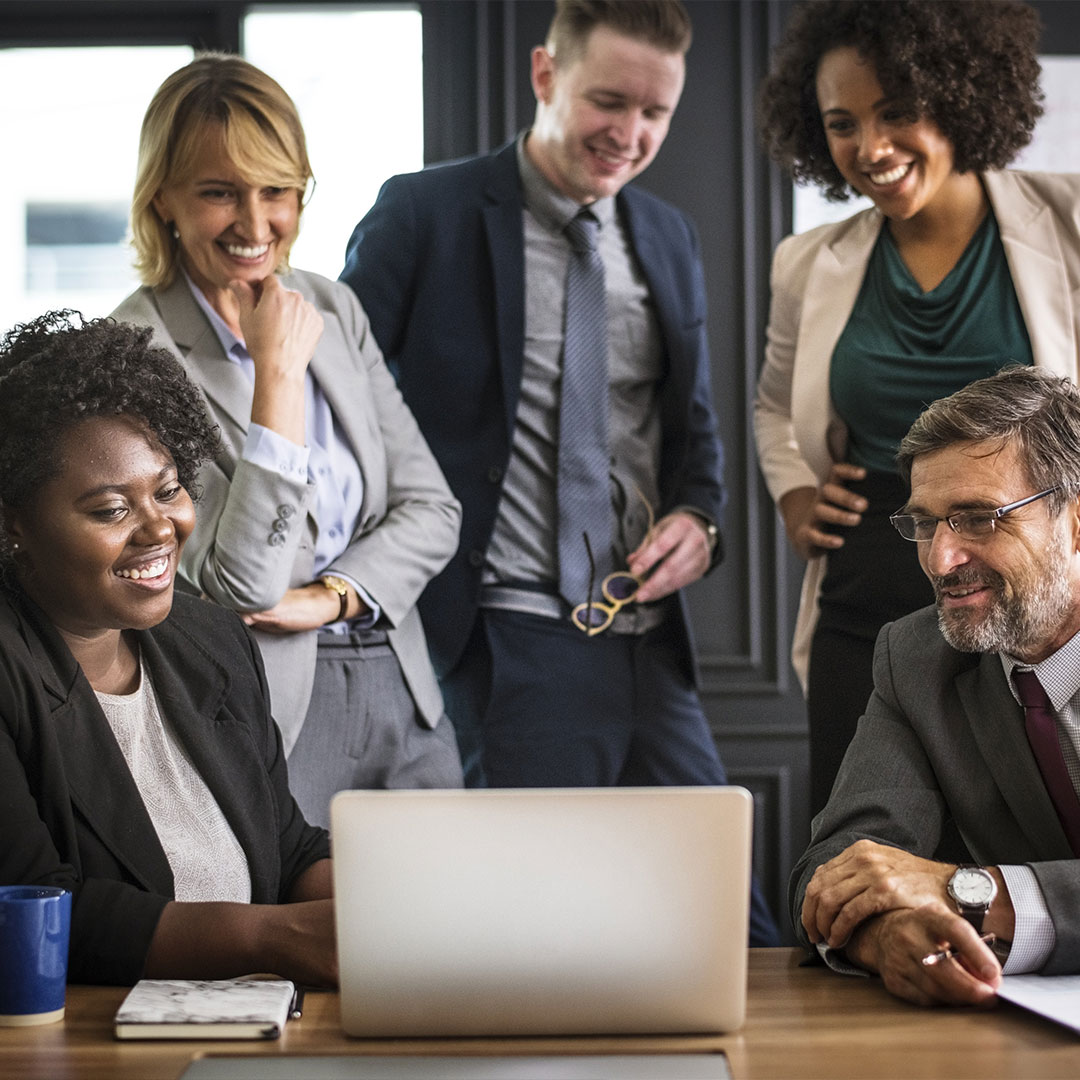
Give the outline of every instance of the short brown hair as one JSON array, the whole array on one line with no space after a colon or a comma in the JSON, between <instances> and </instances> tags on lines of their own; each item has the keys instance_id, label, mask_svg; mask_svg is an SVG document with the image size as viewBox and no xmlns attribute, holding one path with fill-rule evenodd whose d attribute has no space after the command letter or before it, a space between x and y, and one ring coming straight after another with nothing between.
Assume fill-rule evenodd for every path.
<instances>
[{"instance_id":1,"label":"short brown hair","mask_svg":"<svg viewBox=\"0 0 1080 1080\"><path fill-rule=\"evenodd\" d=\"M146 112L141 131L136 180L131 212L132 241L136 252L136 267L144 284L157 287L169 284L176 274L178 246L168 223L162 221L153 207L154 197L163 186L182 180L201 143L218 128L227 156L248 182L298 189L300 205L312 176L303 128L295 104L275 80L239 56L206 52L168 77L156 92Z\"/></svg>"},{"instance_id":2,"label":"short brown hair","mask_svg":"<svg viewBox=\"0 0 1080 1080\"><path fill-rule=\"evenodd\" d=\"M665 52L685 54L691 45L692 29L689 16L682 0L556 0L556 11L546 39L546 48L558 61L573 62L583 54L589 37L595 28L602 25L628 37L643 41Z\"/></svg>"},{"instance_id":3,"label":"short brown hair","mask_svg":"<svg viewBox=\"0 0 1080 1080\"><path fill-rule=\"evenodd\" d=\"M1049 502L1057 510L1080 497L1080 391L1071 380L1031 366L1012 365L989 377L974 381L951 395L933 402L917 419L900 444L897 459L902 478L910 484L912 464L917 457L963 443L985 443L997 449L1013 442L1030 481L1037 490L1057 488Z\"/></svg>"}]
</instances>

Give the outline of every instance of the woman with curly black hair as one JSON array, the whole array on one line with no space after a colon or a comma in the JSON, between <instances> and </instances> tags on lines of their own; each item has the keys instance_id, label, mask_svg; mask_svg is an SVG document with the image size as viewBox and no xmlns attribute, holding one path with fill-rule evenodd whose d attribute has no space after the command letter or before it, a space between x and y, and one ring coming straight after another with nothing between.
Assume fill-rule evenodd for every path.
<instances>
[{"instance_id":1,"label":"woman with curly black hair","mask_svg":"<svg viewBox=\"0 0 1080 1080\"><path fill-rule=\"evenodd\" d=\"M75 982L130 983L143 976L213 978L264 970L325 985L336 981L328 837L305 821L290 793L280 734L272 718L259 650L237 615L175 590L180 554L196 523L190 488L199 469L218 447L198 391L169 352L150 346L151 332L103 320L76 325L67 313L52 313L8 333L0 344L0 791L0 882L64 887L73 893L69 978Z\"/></svg>"},{"instance_id":2,"label":"woman with curly black hair","mask_svg":"<svg viewBox=\"0 0 1080 1080\"><path fill-rule=\"evenodd\" d=\"M760 95L760 118L765 144L797 181L817 183L833 201L864 194L875 206L846 220L783 240L775 253L765 362L758 386L754 423L761 466L795 551L808 561L792 658L808 694L812 810L821 809L873 685L871 667L876 634L884 623L934 601L934 591L919 567L916 548L897 535L887 519L908 498L895 470L894 454L909 426L928 403L1010 363L1037 364L1076 378L1080 309L1072 300L1080 282L1080 184L1075 177L1003 170L1027 142L1042 111L1037 54L1039 19L1027 4L990 0L826 0L804 4L793 14Z\"/></svg>"}]
</instances>

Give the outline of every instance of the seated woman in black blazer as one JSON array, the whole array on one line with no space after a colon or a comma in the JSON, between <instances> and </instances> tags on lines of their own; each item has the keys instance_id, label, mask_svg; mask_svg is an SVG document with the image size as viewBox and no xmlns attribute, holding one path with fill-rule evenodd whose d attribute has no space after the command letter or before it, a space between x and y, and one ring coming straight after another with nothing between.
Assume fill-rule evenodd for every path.
<instances>
[{"instance_id":1,"label":"seated woman in black blazer","mask_svg":"<svg viewBox=\"0 0 1080 1080\"><path fill-rule=\"evenodd\" d=\"M0 882L62 886L73 892L70 980L127 984L141 977L223 977L261 970L312 983L336 983L328 837L307 824L290 794L280 736L273 721L259 652L236 614L174 591L178 558L196 520L190 491L197 469L217 444L196 390L171 355L149 345L150 332L102 320L78 325L53 312L5 335L0 352Z\"/></svg>"}]
</instances>

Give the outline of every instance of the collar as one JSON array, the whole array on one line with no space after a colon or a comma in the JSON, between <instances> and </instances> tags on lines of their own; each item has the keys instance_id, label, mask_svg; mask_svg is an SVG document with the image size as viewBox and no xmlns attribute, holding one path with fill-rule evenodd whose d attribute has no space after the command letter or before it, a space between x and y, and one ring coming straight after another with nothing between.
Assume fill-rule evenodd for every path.
<instances>
[{"instance_id":1,"label":"collar","mask_svg":"<svg viewBox=\"0 0 1080 1080\"><path fill-rule=\"evenodd\" d=\"M525 207L543 226L553 232L562 232L565 227L582 209L582 205L555 189L532 162L525 150L525 142L530 133L527 129L518 138L516 145L516 156L523 189ZM613 221L615 213L615 200L611 197L604 197L588 205L588 209L595 215L602 229Z\"/></svg>"},{"instance_id":2,"label":"collar","mask_svg":"<svg viewBox=\"0 0 1080 1080\"><path fill-rule=\"evenodd\" d=\"M1008 685L1013 696L1019 702L1011 677L1014 668L1034 671L1047 694L1055 711L1061 712L1080 690L1080 632L1055 652L1038 664L1032 665L1003 652L999 654Z\"/></svg>"},{"instance_id":3,"label":"collar","mask_svg":"<svg viewBox=\"0 0 1080 1080\"><path fill-rule=\"evenodd\" d=\"M207 299L202 291L188 274L185 268L181 265L180 270L196 303L208 319L217 337L226 356L231 360L238 362L250 358L245 342L234 334L220 315Z\"/></svg>"}]
</instances>

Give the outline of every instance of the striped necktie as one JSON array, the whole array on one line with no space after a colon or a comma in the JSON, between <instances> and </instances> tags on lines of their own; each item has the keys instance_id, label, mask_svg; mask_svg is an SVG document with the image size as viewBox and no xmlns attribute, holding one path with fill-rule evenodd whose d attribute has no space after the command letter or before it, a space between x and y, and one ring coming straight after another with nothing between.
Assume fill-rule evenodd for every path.
<instances>
[{"instance_id":1,"label":"striped necktie","mask_svg":"<svg viewBox=\"0 0 1080 1080\"><path fill-rule=\"evenodd\" d=\"M582 210L564 229L572 247L566 278L563 366L561 379L557 478L559 589L566 602L575 605L587 599L589 567L583 536L587 532L596 561L599 579L611 571L612 528L613 510L610 490L609 389L607 350L607 316L604 267L597 245L598 221L590 211Z\"/></svg>"}]
</instances>

